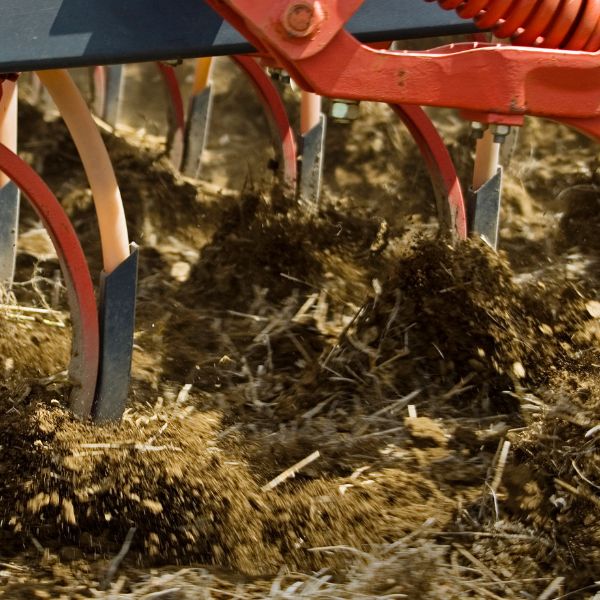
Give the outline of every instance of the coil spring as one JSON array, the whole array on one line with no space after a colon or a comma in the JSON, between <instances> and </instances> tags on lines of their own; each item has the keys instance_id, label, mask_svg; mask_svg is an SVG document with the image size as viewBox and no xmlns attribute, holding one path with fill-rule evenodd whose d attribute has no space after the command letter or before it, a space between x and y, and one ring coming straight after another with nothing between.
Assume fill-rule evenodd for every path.
<instances>
[{"instance_id":1,"label":"coil spring","mask_svg":"<svg viewBox=\"0 0 600 600\"><path fill-rule=\"evenodd\" d=\"M600 49L600 0L424 0L428 2L437 1L441 7L447 10L455 9L458 15L466 19L473 19L479 28L492 31L499 38L510 38L515 45L595 52Z\"/></svg>"}]
</instances>

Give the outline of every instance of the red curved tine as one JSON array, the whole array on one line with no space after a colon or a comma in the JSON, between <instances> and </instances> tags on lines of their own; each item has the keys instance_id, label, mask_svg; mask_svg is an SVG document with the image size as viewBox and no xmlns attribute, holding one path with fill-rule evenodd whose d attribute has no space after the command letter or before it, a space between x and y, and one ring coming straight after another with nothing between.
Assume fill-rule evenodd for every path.
<instances>
[{"instance_id":1,"label":"red curved tine","mask_svg":"<svg viewBox=\"0 0 600 600\"><path fill-rule=\"evenodd\" d=\"M257 93L279 146L279 153L282 166L281 170L285 189L296 190L297 176L297 146L294 133L289 121L285 107L276 88L269 77L253 58L246 56L232 56L231 58L249 79ZM169 102L170 120L171 129L169 133L168 144L171 160L176 167L180 169L183 155L186 123L184 103L179 84L174 69L170 66L163 63L157 62L157 67L162 75Z\"/></svg>"},{"instance_id":2,"label":"red curved tine","mask_svg":"<svg viewBox=\"0 0 600 600\"><path fill-rule=\"evenodd\" d=\"M460 239L467 239L467 227L465 203L460 182L450 155L443 141L434 125L422 108L410 105L392 105L391 107L407 128L417 144L429 172L437 198L440 227Z\"/></svg>"},{"instance_id":3,"label":"red curved tine","mask_svg":"<svg viewBox=\"0 0 600 600\"><path fill-rule=\"evenodd\" d=\"M167 143L173 164L179 168L182 159L185 124L185 109L178 81L173 67L158 61L154 63L162 77L168 101L169 117L169 129ZM93 81L95 90L93 111L112 126L116 127L117 110L113 110L112 119L107 119L106 110L109 78L108 67L98 64L93 71ZM120 88L117 93L120 94Z\"/></svg>"},{"instance_id":4,"label":"red curved tine","mask_svg":"<svg viewBox=\"0 0 600 600\"><path fill-rule=\"evenodd\" d=\"M102 65L98 65L93 68L91 79L93 86L93 111L97 116L102 117L104 113L104 108L106 101L107 76L106 71L106 67Z\"/></svg>"},{"instance_id":5,"label":"red curved tine","mask_svg":"<svg viewBox=\"0 0 600 600\"><path fill-rule=\"evenodd\" d=\"M94 67L92 72L93 96L93 109L96 115L101 118L112 127L115 128L119 119L120 108L120 100L124 76L124 65L111 65L109 66L98 66Z\"/></svg>"},{"instance_id":6,"label":"red curved tine","mask_svg":"<svg viewBox=\"0 0 600 600\"><path fill-rule=\"evenodd\" d=\"M281 169L284 188L292 192L296 191L298 173L297 168L297 146L294 132L290 124L285 106L275 86L269 77L253 58L240 55L235 55L230 58L239 66L252 83L262 104L270 125L280 144Z\"/></svg>"},{"instance_id":7,"label":"red curved tine","mask_svg":"<svg viewBox=\"0 0 600 600\"><path fill-rule=\"evenodd\" d=\"M183 158L185 131L185 108L178 81L173 67L157 61L156 65L163 78L169 102L168 105L170 113L169 118L169 130L167 144L169 151L170 158L175 167L179 169Z\"/></svg>"},{"instance_id":8,"label":"red curved tine","mask_svg":"<svg viewBox=\"0 0 600 600\"><path fill-rule=\"evenodd\" d=\"M91 413L97 379L99 355L99 329L97 308L92 281L84 254L72 225L58 201L44 182L31 167L5 146L0 144L0 168L22 191L29 200L42 221L56 249L66 283L72 323L72 355L69 372L73 387L70 400L73 413L80 419L88 418Z\"/></svg>"}]
</instances>

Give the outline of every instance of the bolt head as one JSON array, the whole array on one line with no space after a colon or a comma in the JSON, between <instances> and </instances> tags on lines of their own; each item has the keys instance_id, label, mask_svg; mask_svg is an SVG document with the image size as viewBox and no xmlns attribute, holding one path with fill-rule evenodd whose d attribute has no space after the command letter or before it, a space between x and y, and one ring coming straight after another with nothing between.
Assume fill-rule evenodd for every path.
<instances>
[{"instance_id":1,"label":"bolt head","mask_svg":"<svg viewBox=\"0 0 600 600\"><path fill-rule=\"evenodd\" d=\"M346 120L349 109L348 104L338 102L334 102L331 107L331 116L335 119Z\"/></svg>"},{"instance_id":2,"label":"bolt head","mask_svg":"<svg viewBox=\"0 0 600 600\"><path fill-rule=\"evenodd\" d=\"M278 82L282 84L289 85L290 83L290 76L285 70L281 69L269 69L268 72L272 80Z\"/></svg>"},{"instance_id":3,"label":"bolt head","mask_svg":"<svg viewBox=\"0 0 600 600\"><path fill-rule=\"evenodd\" d=\"M495 126L494 131L495 135L505 136L509 134L511 127L507 125L499 124Z\"/></svg>"},{"instance_id":4,"label":"bolt head","mask_svg":"<svg viewBox=\"0 0 600 600\"><path fill-rule=\"evenodd\" d=\"M359 105L357 102L341 100L334 100L331 105L330 112L330 116L335 120L342 122L348 122L357 119L359 115Z\"/></svg>"},{"instance_id":5,"label":"bolt head","mask_svg":"<svg viewBox=\"0 0 600 600\"><path fill-rule=\"evenodd\" d=\"M501 124L496 124L492 129L494 136L494 142L500 144L504 143L507 137L511 131L511 127L507 125Z\"/></svg>"},{"instance_id":6,"label":"bolt head","mask_svg":"<svg viewBox=\"0 0 600 600\"><path fill-rule=\"evenodd\" d=\"M481 139L488 127L488 125L474 120L471 124L471 132L474 139Z\"/></svg>"},{"instance_id":7,"label":"bolt head","mask_svg":"<svg viewBox=\"0 0 600 600\"><path fill-rule=\"evenodd\" d=\"M316 0L301 0L289 4L284 13L282 20L283 27L288 34L293 37L307 37L313 34L324 18L323 10L320 3Z\"/></svg>"}]
</instances>

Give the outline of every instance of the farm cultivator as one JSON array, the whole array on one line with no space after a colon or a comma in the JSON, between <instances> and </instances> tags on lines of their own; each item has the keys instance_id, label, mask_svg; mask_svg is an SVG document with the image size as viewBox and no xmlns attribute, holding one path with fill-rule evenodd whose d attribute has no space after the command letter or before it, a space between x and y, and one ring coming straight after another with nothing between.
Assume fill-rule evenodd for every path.
<instances>
[{"instance_id":1,"label":"farm cultivator","mask_svg":"<svg viewBox=\"0 0 600 600\"><path fill-rule=\"evenodd\" d=\"M595 0L427 0L192 0L144 2L111 0L84 3L73 0L4 0L0 22L2 95L0 112L0 280L9 288L13 277L20 190L37 211L55 246L67 286L72 319L71 408L78 417L98 421L119 420L126 404L133 339L137 262L137 248L129 242L120 192L104 145L88 108L64 68L96 66L97 113L116 124L121 68L101 66L158 60L172 104L171 158L187 175L197 175L210 113L209 57L229 54L249 77L265 107L274 132L283 187L314 211L319 195L325 121L320 112L320 97L333 98L334 116L346 117L356 101L388 102L411 133L427 165L437 194L440 228L447 234L461 239L472 233L497 246L502 170L499 164L500 147L511 129L521 125L526 114L558 121L600 139L600 4ZM55 197L35 171L16 155L16 80L23 71L36 71L62 114L80 154L94 199L101 238L104 267L97 307L92 279L75 231ZM464 193L446 147L421 106L455 108L472 124L478 138L472 187ZM279 93L264 69L287 73L303 91L302 143L298 144ZM196 80L187 118L173 69L163 62L197 57ZM395 50L394 41L439 36L469 35L466 41L422 51Z\"/></svg>"}]
</instances>

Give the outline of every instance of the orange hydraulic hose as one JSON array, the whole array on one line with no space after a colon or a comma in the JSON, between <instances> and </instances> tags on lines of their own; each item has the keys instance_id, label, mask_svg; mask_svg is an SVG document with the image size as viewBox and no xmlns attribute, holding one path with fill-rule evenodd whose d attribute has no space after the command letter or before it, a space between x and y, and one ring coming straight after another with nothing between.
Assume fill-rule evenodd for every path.
<instances>
[{"instance_id":1,"label":"orange hydraulic hose","mask_svg":"<svg viewBox=\"0 0 600 600\"><path fill-rule=\"evenodd\" d=\"M495 175L498 169L500 161L500 150L501 144L495 142L493 132L488 128L477 142L473 178L472 186L475 191L480 188Z\"/></svg>"},{"instance_id":2,"label":"orange hydraulic hose","mask_svg":"<svg viewBox=\"0 0 600 600\"><path fill-rule=\"evenodd\" d=\"M0 100L0 142L12 151L16 153L17 143L17 86L16 82L6 80L0 84L2 87L2 92ZM7 176L0 170L0 188L7 184L9 180Z\"/></svg>"},{"instance_id":3,"label":"orange hydraulic hose","mask_svg":"<svg viewBox=\"0 0 600 600\"><path fill-rule=\"evenodd\" d=\"M110 273L130 255L128 235L121 195L110 159L97 127L85 102L66 70L37 71L38 76L51 95L69 130L80 155L89 183L94 201L100 232L104 269L105 273Z\"/></svg>"},{"instance_id":4,"label":"orange hydraulic hose","mask_svg":"<svg viewBox=\"0 0 600 600\"><path fill-rule=\"evenodd\" d=\"M437 1L441 7L447 10L455 9L460 16L466 19L474 19L477 26L483 29L491 29L497 38L510 38L515 45L595 52L600 50L600 0L436 0L424 0L428 2Z\"/></svg>"},{"instance_id":5,"label":"orange hydraulic hose","mask_svg":"<svg viewBox=\"0 0 600 600\"><path fill-rule=\"evenodd\" d=\"M205 57L196 59L195 65L194 84L193 82L192 94L195 95L203 91L209 83L213 59L210 57Z\"/></svg>"},{"instance_id":6,"label":"orange hydraulic hose","mask_svg":"<svg viewBox=\"0 0 600 600\"><path fill-rule=\"evenodd\" d=\"M322 101L321 96L311 92L307 92L303 90L301 93L301 124L300 131L303 136L319 123L322 107Z\"/></svg>"}]
</instances>

